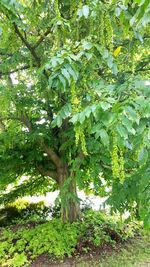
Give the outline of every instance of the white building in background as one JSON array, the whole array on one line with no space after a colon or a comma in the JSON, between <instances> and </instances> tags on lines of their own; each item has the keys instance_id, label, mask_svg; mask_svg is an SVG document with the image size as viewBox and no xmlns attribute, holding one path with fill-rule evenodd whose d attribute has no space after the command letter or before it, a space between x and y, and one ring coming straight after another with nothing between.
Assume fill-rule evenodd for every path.
<instances>
[{"instance_id":1,"label":"white building in background","mask_svg":"<svg viewBox=\"0 0 150 267\"><path fill-rule=\"evenodd\" d=\"M109 207L105 205L105 201L107 200L107 197L104 197L102 198L98 196L92 195L92 194L87 196L83 191L79 191L78 193L78 197L82 200L81 204L82 206L82 202L88 201L86 202L89 203L93 210L97 210L105 208L107 208ZM60 191L56 191L48 193L47 192L46 196L29 196L23 197L23 199L29 201L27 202L36 203L40 201L44 201L44 202L46 206L53 206L55 205L55 201L58 196L59 192Z\"/></svg>"}]
</instances>

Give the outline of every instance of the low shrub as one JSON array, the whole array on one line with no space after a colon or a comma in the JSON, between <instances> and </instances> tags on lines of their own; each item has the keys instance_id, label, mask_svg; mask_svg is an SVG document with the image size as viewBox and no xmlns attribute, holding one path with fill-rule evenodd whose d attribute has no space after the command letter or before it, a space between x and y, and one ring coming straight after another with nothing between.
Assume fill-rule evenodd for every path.
<instances>
[{"instance_id":1,"label":"low shrub","mask_svg":"<svg viewBox=\"0 0 150 267\"><path fill-rule=\"evenodd\" d=\"M94 249L95 247L99 247L106 243L113 245L117 242L123 241L130 237L133 237L138 228L138 224L131 223L125 224L117 218L105 214L101 212L90 211L85 212L82 220L72 224L63 224L60 219L55 218L48 222L36 224L16 225L10 228L2 228L0 235L0 266L10 266L14 267L29 266L32 261L39 256L46 253L52 258L56 257L61 259L65 256L70 256L74 253L84 253Z\"/></svg>"},{"instance_id":2,"label":"low shrub","mask_svg":"<svg viewBox=\"0 0 150 267\"><path fill-rule=\"evenodd\" d=\"M61 216L61 205L59 200L55 206L46 206L43 200L37 203L30 203L26 200L22 199L18 199L12 203L8 204L4 207L0 209L0 227L8 226L10 225L17 224L21 224L29 222L45 220L44 221L51 219L49 218L60 218ZM92 210L91 205L92 205L89 199L88 198L84 201L82 201L81 205L81 209L82 213L86 213L88 211Z\"/></svg>"},{"instance_id":3,"label":"low shrub","mask_svg":"<svg viewBox=\"0 0 150 267\"><path fill-rule=\"evenodd\" d=\"M5 206L4 208L0 209L0 226L7 226L13 224L20 223L24 223L28 221L46 220L46 219L51 212L52 214L52 208L45 206L45 202L41 201L37 203L29 203L28 201L21 199L19 199L14 202Z\"/></svg>"},{"instance_id":4,"label":"low shrub","mask_svg":"<svg viewBox=\"0 0 150 267\"><path fill-rule=\"evenodd\" d=\"M80 226L82 230L82 240L88 240L93 244L96 246L99 246L106 242L112 244L116 244L114 243L124 241L132 237L139 231L139 223L133 221L127 224L121 220L116 216L112 216L99 211L88 210L84 215L83 218L83 222Z\"/></svg>"},{"instance_id":5,"label":"low shrub","mask_svg":"<svg viewBox=\"0 0 150 267\"><path fill-rule=\"evenodd\" d=\"M0 238L0 262L1 266L11 266L15 267L24 266L28 265L30 261L44 253L48 253L52 257L58 257L71 256L75 249L80 231L76 224L64 224L58 219L54 219L51 221L43 224L37 225L32 228L26 228L24 227L14 231L8 229L2 231Z\"/></svg>"}]
</instances>

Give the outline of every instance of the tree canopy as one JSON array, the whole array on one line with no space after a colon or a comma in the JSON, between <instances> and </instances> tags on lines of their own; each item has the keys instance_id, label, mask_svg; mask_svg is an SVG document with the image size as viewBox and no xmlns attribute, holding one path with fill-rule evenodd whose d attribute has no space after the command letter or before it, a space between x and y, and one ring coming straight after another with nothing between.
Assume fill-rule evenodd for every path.
<instances>
[{"instance_id":1,"label":"tree canopy","mask_svg":"<svg viewBox=\"0 0 150 267\"><path fill-rule=\"evenodd\" d=\"M0 52L0 76L1 80L0 91L0 182L1 202L7 202L26 194L44 193L59 188L62 205L62 214L64 221L68 220L73 221L79 216L78 204L79 200L76 193L76 187L83 189L87 192L93 192L98 195L109 195L109 202L115 210L123 211L138 208L141 217L148 226L150 219L150 185L149 181L150 169L149 163L150 149L150 66L149 41L150 29L148 24L150 19L150 5L148 0L141 0L132 1L124 0L100 1L96 0L92 1L72 0L68 1L26 0L1 0L0 7L0 35L1 39ZM10 183L15 187L10 192L4 193ZM19 182L22 176L27 176L21 184Z\"/></svg>"}]
</instances>

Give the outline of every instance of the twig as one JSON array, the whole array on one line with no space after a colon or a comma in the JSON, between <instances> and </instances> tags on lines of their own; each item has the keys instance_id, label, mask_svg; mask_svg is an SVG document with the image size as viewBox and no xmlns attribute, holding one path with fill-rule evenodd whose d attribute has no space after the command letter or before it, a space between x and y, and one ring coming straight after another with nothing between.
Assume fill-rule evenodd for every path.
<instances>
[{"instance_id":1,"label":"twig","mask_svg":"<svg viewBox=\"0 0 150 267\"><path fill-rule=\"evenodd\" d=\"M51 28L48 28L46 32L41 36L37 42L33 47L33 49L36 49L43 41L46 37L51 31Z\"/></svg>"},{"instance_id":2,"label":"twig","mask_svg":"<svg viewBox=\"0 0 150 267\"><path fill-rule=\"evenodd\" d=\"M0 72L0 77L2 77L4 75L9 75L17 72L23 70L29 69L31 67L29 65L25 65L21 67L13 70L4 72ZM34 65L33 65L34 67L36 66Z\"/></svg>"}]
</instances>

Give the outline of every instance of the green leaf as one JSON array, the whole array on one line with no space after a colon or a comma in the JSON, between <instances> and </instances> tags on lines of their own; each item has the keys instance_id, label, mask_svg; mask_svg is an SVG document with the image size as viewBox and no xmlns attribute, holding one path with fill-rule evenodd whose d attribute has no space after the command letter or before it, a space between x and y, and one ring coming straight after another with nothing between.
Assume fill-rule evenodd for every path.
<instances>
[{"instance_id":1,"label":"green leaf","mask_svg":"<svg viewBox=\"0 0 150 267\"><path fill-rule=\"evenodd\" d=\"M116 64L113 64L112 69L113 74L116 75L118 74L118 69Z\"/></svg>"},{"instance_id":2,"label":"green leaf","mask_svg":"<svg viewBox=\"0 0 150 267\"><path fill-rule=\"evenodd\" d=\"M75 114L70 120L70 123L71 121L74 125L79 119L79 114Z\"/></svg>"},{"instance_id":3,"label":"green leaf","mask_svg":"<svg viewBox=\"0 0 150 267\"><path fill-rule=\"evenodd\" d=\"M52 86L53 82L53 78L54 77L50 76L48 81L49 87L50 89Z\"/></svg>"},{"instance_id":4,"label":"green leaf","mask_svg":"<svg viewBox=\"0 0 150 267\"><path fill-rule=\"evenodd\" d=\"M109 56L107 60L108 67L111 69L113 65L113 57L111 56Z\"/></svg>"},{"instance_id":5,"label":"green leaf","mask_svg":"<svg viewBox=\"0 0 150 267\"><path fill-rule=\"evenodd\" d=\"M101 102L100 104L101 108L105 111L109 109L111 106L111 104L106 102Z\"/></svg>"},{"instance_id":6,"label":"green leaf","mask_svg":"<svg viewBox=\"0 0 150 267\"><path fill-rule=\"evenodd\" d=\"M92 108L90 106L86 108L84 112L85 112L85 116L88 118L89 118L92 112Z\"/></svg>"},{"instance_id":7,"label":"green leaf","mask_svg":"<svg viewBox=\"0 0 150 267\"><path fill-rule=\"evenodd\" d=\"M56 124L59 128L62 124L62 120L61 116L57 116L57 122Z\"/></svg>"},{"instance_id":8,"label":"green leaf","mask_svg":"<svg viewBox=\"0 0 150 267\"><path fill-rule=\"evenodd\" d=\"M57 65L57 59L58 61L57 57L53 57L51 60L52 67L55 68Z\"/></svg>"},{"instance_id":9,"label":"green leaf","mask_svg":"<svg viewBox=\"0 0 150 267\"><path fill-rule=\"evenodd\" d=\"M65 80L64 76L61 75L61 73L59 76L58 74L59 79L62 84L64 88L65 90L66 88L66 78Z\"/></svg>"},{"instance_id":10,"label":"green leaf","mask_svg":"<svg viewBox=\"0 0 150 267\"><path fill-rule=\"evenodd\" d=\"M138 161L141 162L139 163L143 165L147 162L148 158L148 152L146 148L144 147L143 146L139 152L138 157Z\"/></svg>"},{"instance_id":11,"label":"green leaf","mask_svg":"<svg viewBox=\"0 0 150 267\"><path fill-rule=\"evenodd\" d=\"M90 50L91 49L93 45L89 42L88 41L84 41L83 44L83 49L86 50Z\"/></svg>"},{"instance_id":12,"label":"green leaf","mask_svg":"<svg viewBox=\"0 0 150 267\"><path fill-rule=\"evenodd\" d=\"M78 115L79 119L79 122L82 124L84 122L85 118L85 112L83 112L79 113L79 117Z\"/></svg>"},{"instance_id":13,"label":"green leaf","mask_svg":"<svg viewBox=\"0 0 150 267\"><path fill-rule=\"evenodd\" d=\"M71 109L71 104L67 104L63 107L63 111L65 115L64 119L65 118L67 118L71 113L72 107Z\"/></svg>"},{"instance_id":14,"label":"green leaf","mask_svg":"<svg viewBox=\"0 0 150 267\"><path fill-rule=\"evenodd\" d=\"M137 122L135 123L139 124L139 117L136 112L132 107L128 106L125 110L127 115L129 118L130 119L134 122Z\"/></svg>"},{"instance_id":15,"label":"green leaf","mask_svg":"<svg viewBox=\"0 0 150 267\"><path fill-rule=\"evenodd\" d=\"M63 119L65 119L70 116L71 112L71 104L68 104L64 105L60 111L59 111L57 115L54 119L51 124L53 128L57 126L60 127L62 124Z\"/></svg>"},{"instance_id":16,"label":"green leaf","mask_svg":"<svg viewBox=\"0 0 150 267\"><path fill-rule=\"evenodd\" d=\"M94 125L91 130L91 133L98 133L98 135L102 127L101 123L97 123L99 124ZM99 135L98 136L99 138Z\"/></svg>"},{"instance_id":17,"label":"green leaf","mask_svg":"<svg viewBox=\"0 0 150 267\"><path fill-rule=\"evenodd\" d=\"M117 115L108 111L106 113L105 111L101 117L101 120L106 127L109 127L115 123L117 119Z\"/></svg>"},{"instance_id":18,"label":"green leaf","mask_svg":"<svg viewBox=\"0 0 150 267\"><path fill-rule=\"evenodd\" d=\"M148 229L150 229L150 210L148 214L147 215L147 211L145 211L144 223L144 227Z\"/></svg>"},{"instance_id":19,"label":"green leaf","mask_svg":"<svg viewBox=\"0 0 150 267\"><path fill-rule=\"evenodd\" d=\"M116 127L116 129L120 136L125 139L128 139L128 133L124 126L123 126L120 124L119 123Z\"/></svg>"},{"instance_id":20,"label":"green leaf","mask_svg":"<svg viewBox=\"0 0 150 267\"><path fill-rule=\"evenodd\" d=\"M64 68L61 70L61 72L63 75L67 80L70 86L71 81L69 72Z\"/></svg>"},{"instance_id":21,"label":"green leaf","mask_svg":"<svg viewBox=\"0 0 150 267\"><path fill-rule=\"evenodd\" d=\"M66 69L73 78L75 82L76 80L77 82L78 77L78 73L68 64L66 65Z\"/></svg>"},{"instance_id":22,"label":"green leaf","mask_svg":"<svg viewBox=\"0 0 150 267\"><path fill-rule=\"evenodd\" d=\"M97 138L98 136L99 135L103 144L103 145L108 147L109 145L109 137L105 129L101 129L98 133L97 131Z\"/></svg>"},{"instance_id":23,"label":"green leaf","mask_svg":"<svg viewBox=\"0 0 150 267\"><path fill-rule=\"evenodd\" d=\"M136 134L134 133L136 133L134 128L132 127L132 123L127 117L123 116L121 119L124 126L127 128L128 132L129 132L134 135Z\"/></svg>"}]
</instances>

